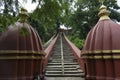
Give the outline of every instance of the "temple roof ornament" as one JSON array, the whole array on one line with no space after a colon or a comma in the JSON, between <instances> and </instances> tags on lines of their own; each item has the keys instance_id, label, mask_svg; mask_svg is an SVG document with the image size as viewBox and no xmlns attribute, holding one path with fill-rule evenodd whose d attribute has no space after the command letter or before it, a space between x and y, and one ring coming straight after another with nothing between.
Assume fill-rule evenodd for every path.
<instances>
[{"instance_id":1,"label":"temple roof ornament","mask_svg":"<svg viewBox=\"0 0 120 80\"><path fill-rule=\"evenodd\" d=\"M88 34L86 39L84 48L83 49L82 53L87 54L96 54L100 53L101 54L114 52L118 53L116 52L120 52L120 36L119 38L120 32L120 25L111 20L109 17L110 12L108 11L106 6L103 5L103 2L105 1L101 0L102 2L102 4L100 8L100 13L99 11L98 15L100 18L96 25L92 28ZM102 55L98 57L103 57Z\"/></svg>"},{"instance_id":2,"label":"temple roof ornament","mask_svg":"<svg viewBox=\"0 0 120 80\"><path fill-rule=\"evenodd\" d=\"M42 44L40 37L36 30L29 24L28 25L27 20L29 16L27 10L23 8L21 8L21 11L19 20L14 23L14 24L9 26L7 30L8 31L6 31L1 35L0 40L0 54L2 50L2 54L7 53L14 53L19 54L17 53L21 53L25 54L23 53L29 54L29 52L31 56L27 56L31 58L31 59L33 58L33 54L36 54L37 56L39 55L43 55L38 57L40 58L38 59L42 59L41 57L45 56L44 55ZM24 57L28 57L26 56L22 56L22 58ZM15 57L13 58L17 58L19 57ZM34 57L37 58L36 56Z\"/></svg>"},{"instance_id":3,"label":"temple roof ornament","mask_svg":"<svg viewBox=\"0 0 120 80\"><path fill-rule=\"evenodd\" d=\"M101 18L98 20L110 19L109 17L110 13L110 11L108 11L106 6L103 4L105 0L100 0L98 1L102 4L100 8L100 13L99 11L98 16Z\"/></svg>"},{"instance_id":4,"label":"temple roof ornament","mask_svg":"<svg viewBox=\"0 0 120 80\"><path fill-rule=\"evenodd\" d=\"M28 11L24 8L22 6L21 11L19 14L19 20L17 21L22 22L26 22L29 17Z\"/></svg>"}]
</instances>

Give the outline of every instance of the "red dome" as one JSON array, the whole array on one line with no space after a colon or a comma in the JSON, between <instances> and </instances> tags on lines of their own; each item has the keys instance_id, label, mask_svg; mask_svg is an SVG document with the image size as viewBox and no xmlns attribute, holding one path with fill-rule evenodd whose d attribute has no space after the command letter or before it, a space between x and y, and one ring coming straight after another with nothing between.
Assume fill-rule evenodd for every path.
<instances>
[{"instance_id":1,"label":"red dome","mask_svg":"<svg viewBox=\"0 0 120 80\"><path fill-rule=\"evenodd\" d=\"M120 78L120 69L119 71L120 63L120 32L120 25L114 22L108 17L109 13L104 5L102 5L101 10L99 13L100 19L96 25L90 31L85 42L85 45L83 49L81 57L82 57L84 65L84 70L86 74L86 79L89 80L107 80L111 79L115 80Z\"/></svg>"},{"instance_id":2,"label":"red dome","mask_svg":"<svg viewBox=\"0 0 120 80\"><path fill-rule=\"evenodd\" d=\"M7 31L2 34L0 38L0 50L25 50L36 51L40 51L42 50L42 46L40 38L38 34L30 25L26 23L16 22L15 25L13 25L9 26ZM21 32L25 34L23 36L21 33ZM21 31L24 30L23 32Z\"/></svg>"},{"instance_id":3,"label":"red dome","mask_svg":"<svg viewBox=\"0 0 120 80\"><path fill-rule=\"evenodd\" d=\"M90 31L88 35L85 43L84 49L85 53L86 51L89 52L87 51L92 51L107 50L119 50L120 48L120 36L119 38L120 34L120 25L119 25L111 20L109 19L104 19L106 20L102 20L98 21L98 22L94 28Z\"/></svg>"},{"instance_id":4,"label":"red dome","mask_svg":"<svg viewBox=\"0 0 120 80\"><path fill-rule=\"evenodd\" d=\"M40 38L38 34L27 22L28 15L27 14L27 10L23 9L21 9L21 16L19 20L19 22L17 22L13 25L9 26L7 30L3 33L1 34L0 39L0 65L3 65L1 66L0 67L0 80L6 79L10 79L14 80L23 79L24 77L24 80L28 79L29 80L33 80L33 77L39 75L41 75L43 70L43 63L45 54L44 54L41 42ZM34 74L36 75L33 75Z\"/></svg>"},{"instance_id":5,"label":"red dome","mask_svg":"<svg viewBox=\"0 0 120 80\"><path fill-rule=\"evenodd\" d=\"M19 58L24 58L22 57L33 59L33 55L34 53L34 58L38 58L41 59L44 55L42 51L43 51L41 40L36 30L33 29L32 26L31 26L27 23L27 19L29 16L26 9L22 8L21 11L20 15L20 19L15 24L8 27L7 31L5 31L5 32L1 34L0 39L0 53L4 54L3 56L5 55L4 53L8 54L9 53L14 53L18 54L16 53L21 53L20 55L25 53L29 53L29 55L25 56L27 55L19 56ZM14 55L14 60L15 59L18 59L18 56L15 57ZM13 57L8 56L10 57L7 58L11 58L9 59L13 58ZM39 56L40 57L35 57L35 56ZM41 56L38 55L40 54ZM10 55L12 54L9 54Z\"/></svg>"},{"instance_id":6,"label":"red dome","mask_svg":"<svg viewBox=\"0 0 120 80\"><path fill-rule=\"evenodd\" d=\"M102 5L101 10L99 13L100 19L96 25L91 29L87 37L83 51L83 53L90 53L88 52L92 53L91 52L93 53L98 51L102 51L103 52L108 50L111 51L119 50L120 48L120 36L119 38L120 34L120 25L114 22L108 17L109 13L106 9L106 8L107 7L103 6Z\"/></svg>"}]
</instances>

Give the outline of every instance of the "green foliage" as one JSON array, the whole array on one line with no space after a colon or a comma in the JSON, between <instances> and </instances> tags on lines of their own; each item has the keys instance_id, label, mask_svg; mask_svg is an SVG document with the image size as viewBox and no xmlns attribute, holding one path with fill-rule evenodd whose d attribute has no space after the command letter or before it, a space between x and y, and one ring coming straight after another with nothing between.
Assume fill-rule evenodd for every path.
<instances>
[{"instance_id":1,"label":"green foliage","mask_svg":"<svg viewBox=\"0 0 120 80\"><path fill-rule=\"evenodd\" d=\"M20 29L20 34L21 36L30 35L29 31L25 27L23 27ZM24 25L23 25L24 26Z\"/></svg>"},{"instance_id":2,"label":"green foliage","mask_svg":"<svg viewBox=\"0 0 120 80\"><path fill-rule=\"evenodd\" d=\"M8 25L9 26L11 24L13 24L16 20L16 16L18 15L19 9L19 5L18 0L1 0L0 3L0 29L1 31L5 31Z\"/></svg>"},{"instance_id":3,"label":"green foliage","mask_svg":"<svg viewBox=\"0 0 120 80\"><path fill-rule=\"evenodd\" d=\"M77 9L70 17L69 22L68 20L69 24L68 22L67 25L72 27L72 31L68 34L72 36L73 37L69 39L72 40L73 43L81 49L82 48L81 44L84 43L80 40L83 40L84 41L87 35L91 28L95 26L95 25L99 19L98 15L99 9L101 5L102 4L97 1L99 0L78 0L77 4L76 2L77 8ZM109 11L110 9L111 15L110 13L110 18L115 21L120 21L120 13L115 10L119 9L120 9L120 8L117 4L117 1L115 0L105 0L104 5L106 5L108 9Z\"/></svg>"},{"instance_id":4,"label":"green foliage","mask_svg":"<svg viewBox=\"0 0 120 80\"><path fill-rule=\"evenodd\" d=\"M47 40L49 40L54 33L53 31L54 31L51 27L48 31L45 26L44 28L43 26L39 19L34 19L31 14L31 18L30 16L29 21L33 28L34 27L36 29L41 38L43 43L47 42ZM54 28L54 27L53 26L53 28Z\"/></svg>"},{"instance_id":5,"label":"green foliage","mask_svg":"<svg viewBox=\"0 0 120 80\"><path fill-rule=\"evenodd\" d=\"M31 24L36 27L38 27L35 29L37 29L40 35L43 40L44 41L45 41L49 40L51 36L56 33L61 23L62 24L67 24L68 20L69 22L69 17L71 14L71 12L69 8L70 8L70 4L75 0L71 1L73 0L40 0L39 3L38 7L37 7L33 13L31 15L31 20L32 20ZM42 27L43 28L39 29L37 28L41 26L40 25L37 25L35 22L34 24L34 20L36 23L36 19L38 23L39 24L40 23ZM36 0L33 0L33 2L36 2Z\"/></svg>"},{"instance_id":6,"label":"green foliage","mask_svg":"<svg viewBox=\"0 0 120 80\"><path fill-rule=\"evenodd\" d=\"M97 15L99 11L99 8L101 4L98 0L32 0L33 3L38 2L37 8L30 14L29 22L38 32L43 42L45 42L50 39L51 36L56 33L61 24L63 24L67 27L71 27L72 29L70 33L69 32L70 40L74 43L81 49L83 47L84 41L88 33L92 27L96 24L99 19L98 15ZM13 24L16 20L17 22L17 18L21 4L19 4L18 0L0 0L0 31L5 31L8 25ZM110 16L112 20L116 21L120 21L120 13L116 11L116 10L120 9L120 8L117 4L117 1L115 0L105 0L104 5L108 6L107 7L111 12ZM23 29L22 31L27 31Z\"/></svg>"},{"instance_id":7,"label":"green foliage","mask_svg":"<svg viewBox=\"0 0 120 80\"><path fill-rule=\"evenodd\" d=\"M99 19L98 14L101 3L100 4L98 0L78 0L77 5L76 3L77 7L77 10L73 13L75 14L72 14L69 20L69 23L67 25L72 27L73 30L72 30L70 34L74 36L78 37L82 39L85 39L88 33L93 26L95 26L95 25ZM109 11L110 9L111 15L110 13L110 18L115 21L120 21L120 13L115 10L119 9L120 9L120 8L117 4L117 1L115 0L105 0L104 5L106 5L108 9Z\"/></svg>"},{"instance_id":8,"label":"green foliage","mask_svg":"<svg viewBox=\"0 0 120 80\"><path fill-rule=\"evenodd\" d=\"M16 20L17 19L12 16L7 14L8 15L0 15L0 28L2 32L6 31L7 27L11 24L13 24Z\"/></svg>"},{"instance_id":9,"label":"green foliage","mask_svg":"<svg viewBox=\"0 0 120 80\"><path fill-rule=\"evenodd\" d=\"M73 42L79 49L82 49L84 45L85 41L85 39L81 39L78 37L76 37L68 36L69 40Z\"/></svg>"}]
</instances>

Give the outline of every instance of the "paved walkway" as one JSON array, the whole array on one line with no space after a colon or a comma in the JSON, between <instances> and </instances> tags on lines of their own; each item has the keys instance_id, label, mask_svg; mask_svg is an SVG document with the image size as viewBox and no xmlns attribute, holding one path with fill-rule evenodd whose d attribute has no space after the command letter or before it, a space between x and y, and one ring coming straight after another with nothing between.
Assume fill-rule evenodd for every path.
<instances>
[{"instance_id":1,"label":"paved walkway","mask_svg":"<svg viewBox=\"0 0 120 80\"><path fill-rule=\"evenodd\" d=\"M46 80L86 80L84 78L78 77L46 77Z\"/></svg>"}]
</instances>

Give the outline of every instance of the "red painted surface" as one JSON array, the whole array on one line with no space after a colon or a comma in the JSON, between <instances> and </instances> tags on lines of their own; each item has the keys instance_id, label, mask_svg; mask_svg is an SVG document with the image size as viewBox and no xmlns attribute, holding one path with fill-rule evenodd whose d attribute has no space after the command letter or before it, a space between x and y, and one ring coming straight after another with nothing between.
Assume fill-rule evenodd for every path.
<instances>
[{"instance_id":1,"label":"red painted surface","mask_svg":"<svg viewBox=\"0 0 120 80\"><path fill-rule=\"evenodd\" d=\"M86 73L86 79L89 80L95 80L96 79L95 76L96 72L95 63L95 61L91 59L89 60L84 60L87 62L85 63L86 65L85 73L86 71L85 75Z\"/></svg>"},{"instance_id":2,"label":"red painted surface","mask_svg":"<svg viewBox=\"0 0 120 80\"><path fill-rule=\"evenodd\" d=\"M89 80L119 80L120 78L120 63L119 65L120 61L120 54L119 56L120 45L120 25L119 25L111 20L109 19L104 19L106 20L102 20L98 21L98 22L90 31L86 39L84 48L83 48L81 57L84 59L84 64L86 64L86 70L84 65L84 67L86 74L86 79ZM119 58L116 58L112 56L116 56L116 54ZM109 56L109 58L105 57L108 56ZM113 52L114 51L116 52ZM100 58L97 58L98 57Z\"/></svg>"},{"instance_id":3,"label":"red painted surface","mask_svg":"<svg viewBox=\"0 0 120 80\"><path fill-rule=\"evenodd\" d=\"M0 60L0 80L11 80L9 79L13 80L17 80L17 62L14 60Z\"/></svg>"},{"instance_id":4,"label":"red painted surface","mask_svg":"<svg viewBox=\"0 0 120 80\"><path fill-rule=\"evenodd\" d=\"M105 60L103 59L97 59L99 60L95 60L95 66L96 74L95 75L96 79L99 78L97 79L102 79L105 80L103 79L107 76L106 75L105 62Z\"/></svg>"},{"instance_id":5,"label":"red painted surface","mask_svg":"<svg viewBox=\"0 0 120 80\"><path fill-rule=\"evenodd\" d=\"M81 50L75 46L72 42L71 43L65 35L64 33L63 35L66 41L72 50L73 52L73 54L77 60L82 69L84 70L84 66L83 68L84 64L83 61L81 57Z\"/></svg>"},{"instance_id":6,"label":"red painted surface","mask_svg":"<svg viewBox=\"0 0 120 80\"><path fill-rule=\"evenodd\" d=\"M26 80L28 80L32 79L33 73L33 68L34 70L33 65L33 60L25 60L25 72Z\"/></svg>"},{"instance_id":7,"label":"red painted surface","mask_svg":"<svg viewBox=\"0 0 120 80\"><path fill-rule=\"evenodd\" d=\"M44 51L43 50L41 42L41 40L38 34L30 25L25 22L25 23L16 22L15 25L13 25L9 26L7 31L1 34L0 39L0 70L0 80L4 80L4 78L7 80L6 78L10 78L12 80L33 80L33 74L38 73L38 75L43 75L42 74L39 73L42 72L43 68L43 64L42 66L41 63L43 59L41 58L38 59L38 57L43 57L44 59L44 54L39 54ZM24 29L28 32L28 33L24 35L21 35L21 30ZM4 52L1 52L2 51ZM9 52L6 52L7 51ZM8 59L9 58L11 59Z\"/></svg>"},{"instance_id":8,"label":"red painted surface","mask_svg":"<svg viewBox=\"0 0 120 80\"><path fill-rule=\"evenodd\" d=\"M44 51L46 53L45 57L44 68L46 67L48 63L48 59L49 59L54 46L58 38L58 35L57 35L50 44Z\"/></svg>"},{"instance_id":9,"label":"red painted surface","mask_svg":"<svg viewBox=\"0 0 120 80\"><path fill-rule=\"evenodd\" d=\"M115 78L114 77L114 73L115 75L114 70L114 63L112 59L109 59L105 60L105 69L106 73L105 71L106 75L107 76L108 76L107 80Z\"/></svg>"},{"instance_id":10,"label":"red painted surface","mask_svg":"<svg viewBox=\"0 0 120 80\"><path fill-rule=\"evenodd\" d=\"M17 60L17 64L18 62L17 67L17 76L18 80L22 78L22 80L25 80L26 76L25 75L26 70L25 72L25 60Z\"/></svg>"},{"instance_id":11,"label":"red painted surface","mask_svg":"<svg viewBox=\"0 0 120 80\"><path fill-rule=\"evenodd\" d=\"M114 68L115 78L119 80L120 78L120 59L116 59L118 60L114 60Z\"/></svg>"}]
</instances>

